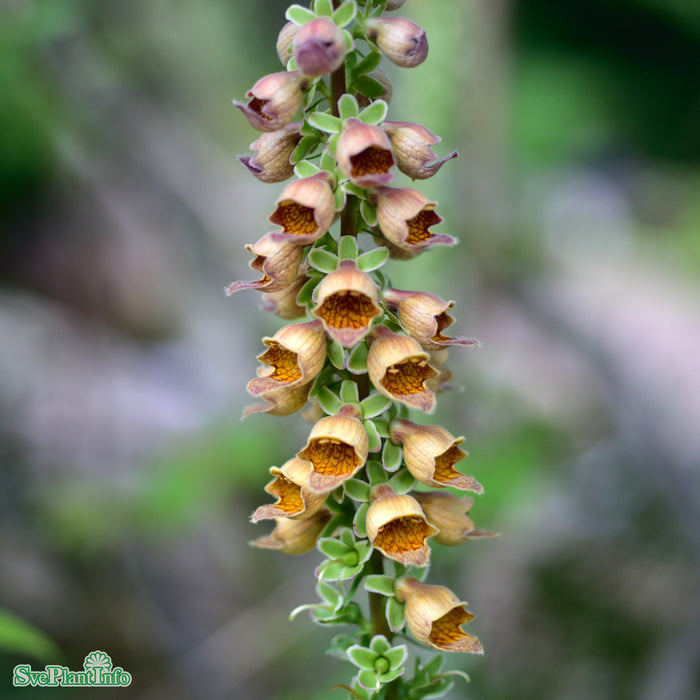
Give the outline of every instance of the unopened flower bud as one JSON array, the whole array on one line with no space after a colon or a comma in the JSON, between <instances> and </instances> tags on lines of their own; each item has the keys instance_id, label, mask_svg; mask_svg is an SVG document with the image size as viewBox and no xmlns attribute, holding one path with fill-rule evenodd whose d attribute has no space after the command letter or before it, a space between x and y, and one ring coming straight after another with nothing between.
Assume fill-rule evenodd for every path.
<instances>
[{"instance_id":1,"label":"unopened flower bud","mask_svg":"<svg viewBox=\"0 0 700 700\"><path fill-rule=\"evenodd\" d=\"M465 475L454 469L454 465L467 457L468 453L457 447L465 441L463 437L456 438L441 426L435 425L420 425L407 420L400 419L393 422L390 427L391 441L403 444L403 455L409 472L419 481L429 486L438 488L451 487L465 491L471 491L481 494L484 489L472 476Z\"/></svg>"},{"instance_id":2,"label":"unopened flower bud","mask_svg":"<svg viewBox=\"0 0 700 700\"><path fill-rule=\"evenodd\" d=\"M308 518L323 506L327 494L321 494L310 491L307 486L309 475L311 471L311 464L297 458L291 458L281 468L271 467L270 474L275 478L264 487L265 491L278 499L274 504L261 506L256 510L251 518L252 522L256 523L264 519L270 519L284 517L296 519Z\"/></svg>"},{"instance_id":3,"label":"unopened flower bud","mask_svg":"<svg viewBox=\"0 0 700 700\"><path fill-rule=\"evenodd\" d=\"M388 184L394 178L391 169L395 163L388 137L379 127L366 124L357 118L350 118L345 121L343 130L340 135L336 149L336 158L341 172L350 179L353 184L363 188L370 188Z\"/></svg>"},{"instance_id":4,"label":"unopened flower bud","mask_svg":"<svg viewBox=\"0 0 700 700\"><path fill-rule=\"evenodd\" d=\"M252 126L260 131L269 132L280 130L291 122L301 106L304 91L309 81L297 71L284 71L266 75L257 82L246 95L251 98L247 105L234 100L234 105L241 110Z\"/></svg>"},{"instance_id":5,"label":"unopened flower bud","mask_svg":"<svg viewBox=\"0 0 700 700\"><path fill-rule=\"evenodd\" d=\"M341 31L329 17L321 16L303 25L296 34L293 43L293 54L299 71L307 76L319 77L333 72L343 64L345 56L345 40Z\"/></svg>"},{"instance_id":6,"label":"unopened flower bud","mask_svg":"<svg viewBox=\"0 0 700 700\"><path fill-rule=\"evenodd\" d=\"M293 41L300 28L298 25L290 21L285 24L278 34L276 45L277 54L282 64L286 67L293 54Z\"/></svg>"},{"instance_id":7,"label":"unopened flower bud","mask_svg":"<svg viewBox=\"0 0 700 700\"><path fill-rule=\"evenodd\" d=\"M311 463L312 471L309 476L308 486L313 491L321 493L332 490L351 477L364 466L368 453L369 441L358 411L352 404L345 404L336 415L323 418L314 425L305 446L296 456Z\"/></svg>"},{"instance_id":8,"label":"unopened flower bud","mask_svg":"<svg viewBox=\"0 0 700 700\"><path fill-rule=\"evenodd\" d=\"M422 567L428 564L430 556L430 549L426 542L427 538L437 534L437 529L428 523L418 501L409 495L396 495L389 485L384 484L376 488L372 495L372 502L366 514L366 526L369 542L386 556L402 564Z\"/></svg>"},{"instance_id":9,"label":"unopened flower bud","mask_svg":"<svg viewBox=\"0 0 700 700\"><path fill-rule=\"evenodd\" d=\"M417 292L389 289L384 293L384 302L397 313L400 322L405 331L417 340L423 348L430 350L439 350L451 345L478 346L478 341L472 338L450 338L443 335L442 331L453 324L455 320L446 313L453 308L455 301L446 301L434 294L426 292Z\"/></svg>"},{"instance_id":10,"label":"unopened flower bud","mask_svg":"<svg viewBox=\"0 0 700 700\"><path fill-rule=\"evenodd\" d=\"M388 11L399 9L404 4L405 0L388 0L384 8Z\"/></svg>"},{"instance_id":11,"label":"unopened flower bud","mask_svg":"<svg viewBox=\"0 0 700 700\"><path fill-rule=\"evenodd\" d=\"M335 201L330 184L332 177L329 173L322 171L312 176L292 181L284 187L276 203L276 208L269 218L270 222L282 226L282 230L272 233L273 240L303 246L313 242L322 236L329 228L335 218Z\"/></svg>"},{"instance_id":12,"label":"unopened flower bud","mask_svg":"<svg viewBox=\"0 0 700 700\"><path fill-rule=\"evenodd\" d=\"M458 156L457 150L452 152L440 160L431 147L442 140L426 128L416 123L406 122L385 121L382 126L389 137L397 166L402 172L413 179L426 179L433 176L442 166L445 162Z\"/></svg>"},{"instance_id":13,"label":"unopened flower bud","mask_svg":"<svg viewBox=\"0 0 700 700\"><path fill-rule=\"evenodd\" d=\"M245 407L242 418L246 418L257 413L266 413L277 416L284 416L289 415L303 408L307 402L312 383L310 381L308 384L289 387L286 386L263 393L260 397L264 403L255 404Z\"/></svg>"},{"instance_id":14,"label":"unopened flower bud","mask_svg":"<svg viewBox=\"0 0 700 700\"><path fill-rule=\"evenodd\" d=\"M404 259L412 258L433 244L455 245L457 241L449 235L432 233L429 228L442 222L442 218L434 212L436 204L419 191L408 188L379 187L376 194L377 216L380 229L388 241L387 245L393 257Z\"/></svg>"},{"instance_id":15,"label":"unopened flower bud","mask_svg":"<svg viewBox=\"0 0 700 700\"><path fill-rule=\"evenodd\" d=\"M307 267L302 265L295 280L288 286L275 292L262 293L262 306L263 310L273 313L281 318L288 320L296 319L302 316L306 313L306 308L297 304L297 299L298 295L305 283L309 280Z\"/></svg>"},{"instance_id":16,"label":"unopened flower bud","mask_svg":"<svg viewBox=\"0 0 700 700\"><path fill-rule=\"evenodd\" d=\"M477 638L464 632L460 626L474 619L474 615L466 610L466 603L459 600L453 592L445 587L425 584L412 577L404 577L397 582L396 591L398 600L406 603L405 614L409 630L418 641L430 647L443 651L482 654L483 650Z\"/></svg>"},{"instance_id":17,"label":"unopened flower bud","mask_svg":"<svg viewBox=\"0 0 700 700\"><path fill-rule=\"evenodd\" d=\"M316 289L316 306L312 312L321 319L328 334L344 346L352 347L368 333L373 319L382 314L380 307L377 289L368 274L358 269L354 260L343 260L336 271L332 272L325 277Z\"/></svg>"},{"instance_id":18,"label":"unopened flower bud","mask_svg":"<svg viewBox=\"0 0 700 700\"><path fill-rule=\"evenodd\" d=\"M391 18L375 18L368 20L365 24L365 30L368 38L373 41L390 61L402 67L414 67L420 64L428 57L428 44L425 32L422 28L407 18L393 17Z\"/></svg>"},{"instance_id":19,"label":"unopened flower bud","mask_svg":"<svg viewBox=\"0 0 700 700\"><path fill-rule=\"evenodd\" d=\"M263 133L256 141L251 144L250 148L256 151L254 157L244 156L238 156L239 161L244 164L256 178L266 183L273 183L285 180L292 176L294 168L290 161L292 153L301 139L300 122L295 122L277 131Z\"/></svg>"},{"instance_id":20,"label":"unopened flower bud","mask_svg":"<svg viewBox=\"0 0 700 700\"><path fill-rule=\"evenodd\" d=\"M463 498L451 493L417 492L412 494L420 504L427 519L439 532L434 537L435 542L448 546L455 546L468 540L494 537L498 534L476 529L474 523L467 515L474 503L474 499L469 497Z\"/></svg>"},{"instance_id":21,"label":"unopened flower bud","mask_svg":"<svg viewBox=\"0 0 700 700\"><path fill-rule=\"evenodd\" d=\"M390 399L401 402L412 408L418 408L426 413L433 410L435 403L435 396L425 387L425 382L438 374L428 362L429 357L413 338L393 333L383 326L379 326L373 330L374 339L368 351L367 364L370 379L375 388Z\"/></svg>"},{"instance_id":22,"label":"unopened flower bud","mask_svg":"<svg viewBox=\"0 0 700 700\"><path fill-rule=\"evenodd\" d=\"M315 546L320 534L331 519L331 512L326 508L322 508L306 519L299 519L277 518L275 527L270 535L259 538L250 542L254 547L273 549L292 555L302 554L312 550Z\"/></svg>"},{"instance_id":23,"label":"unopened flower bud","mask_svg":"<svg viewBox=\"0 0 700 700\"><path fill-rule=\"evenodd\" d=\"M268 233L255 243L246 245L246 249L253 253L256 257L251 261L249 266L254 270L262 273L261 279L254 281L238 281L231 284L226 291L228 296L243 289L257 289L267 292L279 291L289 286L296 278L303 255L303 250L300 246L288 243L275 241L272 233Z\"/></svg>"},{"instance_id":24,"label":"unopened flower bud","mask_svg":"<svg viewBox=\"0 0 700 700\"><path fill-rule=\"evenodd\" d=\"M258 377L249 382L247 388L250 393L257 396L285 386L289 387L307 384L315 379L323 367L326 355L325 333L319 320L285 326L276 332L273 337L264 337L263 342L269 348L256 358L266 366L258 369Z\"/></svg>"}]
</instances>

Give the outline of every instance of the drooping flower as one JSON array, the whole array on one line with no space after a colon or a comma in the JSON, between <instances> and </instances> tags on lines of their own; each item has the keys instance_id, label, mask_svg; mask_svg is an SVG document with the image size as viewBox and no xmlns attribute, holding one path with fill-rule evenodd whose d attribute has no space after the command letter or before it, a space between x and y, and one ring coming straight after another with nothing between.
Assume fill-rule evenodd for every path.
<instances>
[{"instance_id":1,"label":"drooping flower","mask_svg":"<svg viewBox=\"0 0 700 700\"><path fill-rule=\"evenodd\" d=\"M403 67L414 67L421 64L427 57L429 49L425 31L419 26L407 18L397 17L390 18L372 18L365 23L365 29L368 39L376 44L388 59L397 65Z\"/></svg>"},{"instance_id":2,"label":"drooping flower","mask_svg":"<svg viewBox=\"0 0 700 700\"><path fill-rule=\"evenodd\" d=\"M251 521L256 523L264 519L271 519L283 517L297 519L308 518L322 507L326 499L326 494L318 493L310 491L307 486L309 475L311 471L311 463L293 457L280 468L270 467L270 474L275 478L264 487L266 492L278 499L275 503L258 507L252 516Z\"/></svg>"},{"instance_id":3,"label":"drooping flower","mask_svg":"<svg viewBox=\"0 0 700 700\"><path fill-rule=\"evenodd\" d=\"M447 312L454 307L455 301L445 301L435 294L424 292L403 291L391 288L386 291L383 296L384 302L391 308L396 310L400 322L405 331L417 340L422 347L428 350L439 350L452 345L479 347L479 343L476 339L463 337L457 338L451 338L443 335L443 330L452 325L454 320Z\"/></svg>"},{"instance_id":4,"label":"drooping flower","mask_svg":"<svg viewBox=\"0 0 700 700\"><path fill-rule=\"evenodd\" d=\"M323 418L314 425L305 446L297 455L300 459L310 462L312 467L308 482L309 490L321 493L330 491L349 479L363 467L367 459L369 443L367 434L361 422L359 409L350 404L343 405L336 415Z\"/></svg>"},{"instance_id":5,"label":"drooping flower","mask_svg":"<svg viewBox=\"0 0 700 700\"><path fill-rule=\"evenodd\" d=\"M303 554L313 549L321 533L332 517L329 508L323 507L308 518L302 519L276 518L274 530L268 535L249 542L255 547L273 549L292 555Z\"/></svg>"},{"instance_id":6,"label":"drooping flower","mask_svg":"<svg viewBox=\"0 0 700 700\"><path fill-rule=\"evenodd\" d=\"M265 132L249 147L257 152L253 157L245 156L238 156L239 161L244 164L255 177L265 183L274 183L286 180L293 175L294 167L290 161L290 157L301 139L300 122L294 122L277 131Z\"/></svg>"},{"instance_id":7,"label":"drooping flower","mask_svg":"<svg viewBox=\"0 0 700 700\"><path fill-rule=\"evenodd\" d=\"M274 233L268 233L255 243L246 245L246 249L256 256L249 265L252 269L262 273L261 279L254 281L238 281L231 284L226 291L229 296L243 289L256 289L266 292L273 292L285 289L296 279L303 255L303 251L300 246L277 241L273 238Z\"/></svg>"},{"instance_id":8,"label":"drooping flower","mask_svg":"<svg viewBox=\"0 0 700 700\"><path fill-rule=\"evenodd\" d=\"M340 170L354 184L363 188L370 188L388 184L394 178L391 169L395 163L388 137L379 127L367 124L356 118L345 119L343 130L338 140L336 151L336 157Z\"/></svg>"},{"instance_id":9,"label":"drooping flower","mask_svg":"<svg viewBox=\"0 0 700 700\"><path fill-rule=\"evenodd\" d=\"M426 381L438 374L428 362L429 356L413 338L393 333L383 326L378 326L373 332L367 359L367 366L370 379L375 388L390 399L401 402L410 407L418 408L426 413L432 411L436 399L426 386Z\"/></svg>"},{"instance_id":10,"label":"drooping flower","mask_svg":"<svg viewBox=\"0 0 700 700\"><path fill-rule=\"evenodd\" d=\"M467 515L474 503L474 499L470 497L463 498L451 493L429 492L416 492L412 494L419 503L428 522L437 528L438 532L434 537L435 542L448 546L455 546L468 540L494 537L498 534L476 529L473 521Z\"/></svg>"},{"instance_id":11,"label":"drooping flower","mask_svg":"<svg viewBox=\"0 0 700 700\"><path fill-rule=\"evenodd\" d=\"M483 650L479 641L476 637L468 634L461 629L462 625L474 619L474 615L467 610L465 602L459 600L453 592L445 587L425 584L412 577L404 577L397 582L396 591L398 600L406 603L405 614L409 630L418 641L430 647L443 651L482 654Z\"/></svg>"},{"instance_id":12,"label":"drooping flower","mask_svg":"<svg viewBox=\"0 0 700 700\"><path fill-rule=\"evenodd\" d=\"M428 523L418 501L409 495L398 495L385 483L374 489L371 495L371 503L366 515L366 529L370 544L388 557L403 564L422 567L428 564L430 556L430 549L425 540L436 534L438 530Z\"/></svg>"},{"instance_id":13,"label":"drooping flower","mask_svg":"<svg viewBox=\"0 0 700 700\"><path fill-rule=\"evenodd\" d=\"M299 269L297 276L293 282L288 286L276 292L262 293L262 309L287 320L294 320L306 314L306 307L300 306L297 302L298 295L305 283L310 279L307 273L309 269L303 264Z\"/></svg>"},{"instance_id":14,"label":"drooping flower","mask_svg":"<svg viewBox=\"0 0 700 700\"><path fill-rule=\"evenodd\" d=\"M258 377L250 381L247 387L249 392L256 396L284 387L291 387L308 384L317 376L323 367L326 355L325 336L322 325L319 321L308 322L284 326L271 337L263 337L263 343L269 348L256 358L266 366L258 369Z\"/></svg>"},{"instance_id":15,"label":"drooping flower","mask_svg":"<svg viewBox=\"0 0 700 700\"><path fill-rule=\"evenodd\" d=\"M447 390L454 390L456 387L447 383L453 378L453 374L446 364L449 358L447 349L433 350L429 351L430 363L439 374L426 382L426 387L431 391L437 395Z\"/></svg>"},{"instance_id":16,"label":"drooping flower","mask_svg":"<svg viewBox=\"0 0 700 700\"><path fill-rule=\"evenodd\" d=\"M328 334L344 346L351 347L361 340L369 332L373 319L382 314L382 310L378 305L379 300L377 288L369 276L358 268L355 260L342 260L337 269L326 276L316 289L316 305L312 312L321 320Z\"/></svg>"},{"instance_id":17,"label":"drooping flower","mask_svg":"<svg viewBox=\"0 0 700 700\"><path fill-rule=\"evenodd\" d=\"M281 226L283 230L271 233L272 240L279 242L292 243L298 246L304 246L317 240L328 230L335 217L335 201L331 187L332 177L328 172L322 171L312 176L293 181L286 185L277 200L275 210L267 220Z\"/></svg>"},{"instance_id":18,"label":"drooping flower","mask_svg":"<svg viewBox=\"0 0 700 700\"><path fill-rule=\"evenodd\" d=\"M328 17L322 16L304 24L295 35L293 43L293 54L299 71L307 76L318 77L329 74L339 68L344 62L346 46L344 37L338 26Z\"/></svg>"},{"instance_id":19,"label":"drooping flower","mask_svg":"<svg viewBox=\"0 0 700 700\"><path fill-rule=\"evenodd\" d=\"M471 491L481 494L485 489L471 476L465 475L454 469L454 465L467 457L468 453L457 446L464 442L463 436L456 438L445 429L437 425L420 425L404 419L399 419L391 422L390 433L392 442L403 444L403 454L408 470L418 481L432 487L439 488L450 487L465 491Z\"/></svg>"},{"instance_id":20,"label":"drooping flower","mask_svg":"<svg viewBox=\"0 0 700 700\"><path fill-rule=\"evenodd\" d=\"M393 258L406 259L414 257L430 246L440 244L451 246L457 243L456 239L446 234L434 234L429 230L431 226L441 223L443 219L434 212L436 204L419 191L407 188L378 187L376 194L377 216L380 229L388 241L386 244Z\"/></svg>"},{"instance_id":21,"label":"drooping flower","mask_svg":"<svg viewBox=\"0 0 700 700\"><path fill-rule=\"evenodd\" d=\"M254 404L246 407L243 412L243 419L257 413L266 413L277 416L284 416L289 415L303 408L307 402L312 383L304 384L306 385L285 386L265 392L260 397L263 401L263 403Z\"/></svg>"},{"instance_id":22,"label":"drooping flower","mask_svg":"<svg viewBox=\"0 0 700 700\"><path fill-rule=\"evenodd\" d=\"M457 150L440 159L430 147L440 142L441 138L429 131L426 127L410 122L384 121L382 127L389 137L397 166L402 172L413 179L426 179L432 177L448 160L458 157Z\"/></svg>"},{"instance_id":23,"label":"drooping flower","mask_svg":"<svg viewBox=\"0 0 700 700\"><path fill-rule=\"evenodd\" d=\"M284 71L266 75L255 83L246 95L251 99L245 104L234 100L234 105L239 108L252 126L259 131L270 132L279 130L292 122L302 103L303 93L308 84L308 79L297 71Z\"/></svg>"}]
</instances>

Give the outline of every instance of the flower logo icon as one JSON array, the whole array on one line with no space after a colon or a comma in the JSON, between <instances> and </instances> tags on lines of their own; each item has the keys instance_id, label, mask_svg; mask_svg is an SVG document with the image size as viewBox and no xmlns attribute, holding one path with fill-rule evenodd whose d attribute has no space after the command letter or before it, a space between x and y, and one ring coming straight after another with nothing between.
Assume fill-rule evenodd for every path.
<instances>
[{"instance_id":1,"label":"flower logo icon","mask_svg":"<svg viewBox=\"0 0 700 700\"><path fill-rule=\"evenodd\" d=\"M86 672L92 669L99 669L102 671L111 671L112 667L112 661L110 656L104 652L100 651L92 651L84 658L84 668Z\"/></svg>"}]
</instances>

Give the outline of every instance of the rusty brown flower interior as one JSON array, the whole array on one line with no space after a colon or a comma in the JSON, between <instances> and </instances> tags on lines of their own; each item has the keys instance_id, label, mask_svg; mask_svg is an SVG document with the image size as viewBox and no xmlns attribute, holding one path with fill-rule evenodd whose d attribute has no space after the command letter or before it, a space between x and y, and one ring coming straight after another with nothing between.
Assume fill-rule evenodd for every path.
<instances>
[{"instance_id":1,"label":"rusty brown flower interior","mask_svg":"<svg viewBox=\"0 0 700 700\"><path fill-rule=\"evenodd\" d=\"M280 474L274 481L269 484L266 490L272 495L280 499L274 505L281 511L290 515L301 513L304 509L304 503L301 494L301 487Z\"/></svg>"},{"instance_id":2,"label":"rusty brown flower interior","mask_svg":"<svg viewBox=\"0 0 700 700\"><path fill-rule=\"evenodd\" d=\"M434 479L439 482L446 483L462 476L463 475L452 467L466 457L467 453L462 450L454 443L450 448L440 455L435 458L435 466Z\"/></svg>"},{"instance_id":3,"label":"rusty brown flower interior","mask_svg":"<svg viewBox=\"0 0 700 700\"><path fill-rule=\"evenodd\" d=\"M282 200L278 205L276 210L270 217L271 222L281 225L286 233L297 235L307 235L316 233L318 229L315 219L315 213L314 208L305 206L293 200Z\"/></svg>"},{"instance_id":4,"label":"rusty brown flower interior","mask_svg":"<svg viewBox=\"0 0 700 700\"><path fill-rule=\"evenodd\" d=\"M394 396L402 396L420 393L426 391L424 384L425 381L437 375L436 371L428 365L427 360L417 357L412 357L402 362L389 367L381 382L385 389Z\"/></svg>"},{"instance_id":5,"label":"rusty brown flower interior","mask_svg":"<svg viewBox=\"0 0 700 700\"><path fill-rule=\"evenodd\" d=\"M429 227L437 224L441 222L442 218L431 209L426 208L421 211L414 217L406 221L408 232L405 242L411 245L419 244L427 242L434 237L433 233L429 231Z\"/></svg>"},{"instance_id":6,"label":"rusty brown flower interior","mask_svg":"<svg viewBox=\"0 0 700 700\"><path fill-rule=\"evenodd\" d=\"M436 342L446 341L450 340L450 338L442 334L442 331L454 323L454 319L445 312L435 315L435 320L437 325L436 332L431 339Z\"/></svg>"},{"instance_id":7,"label":"rusty brown flower interior","mask_svg":"<svg viewBox=\"0 0 700 700\"><path fill-rule=\"evenodd\" d=\"M299 457L312 463L314 471L322 475L343 476L350 474L362 463L353 446L334 438L313 438L305 449L299 453Z\"/></svg>"},{"instance_id":8,"label":"rusty brown flower interior","mask_svg":"<svg viewBox=\"0 0 700 700\"><path fill-rule=\"evenodd\" d=\"M366 328L371 323L372 319L378 315L380 311L368 296L358 291L341 291L326 298L321 306L315 313L320 318L331 328L350 328L355 329Z\"/></svg>"},{"instance_id":9,"label":"rusty brown flower interior","mask_svg":"<svg viewBox=\"0 0 700 700\"><path fill-rule=\"evenodd\" d=\"M431 530L425 519L417 515L412 515L397 518L387 523L380 528L374 543L375 546L388 553L399 553L418 550L425 546L425 541Z\"/></svg>"},{"instance_id":10,"label":"rusty brown flower interior","mask_svg":"<svg viewBox=\"0 0 700 700\"><path fill-rule=\"evenodd\" d=\"M276 341L268 341L270 345L267 351L259 357L260 361L274 368L274 371L268 377L285 383L294 382L302 377L302 373L297 360L297 354L284 347Z\"/></svg>"},{"instance_id":11,"label":"rusty brown flower interior","mask_svg":"<svg viewBox=\"0 0 700 700\"><path fill-rule=\"evenodd\" d=\"M448 649L450 646L472 637L460 629L460 626L472 620L474 616L466 610L462 605L454 608L444 615L433 622L429 639L434 645L443 649Z\"/></svg>"},{"instance_id":12,"label":"rusty brown flower interior","mask_svg":"<svg viewBox=\"0 0 700 700\"><path fill-rule=\"evenodd\" d=\"M272 117L266 114L262 111L265 104L267 104L268 100L262 100L258 98L253 97L248 104L248 108L258 114L262 118L268 121L272 121Z\"/></svg>"},{"instance_id":13,"label":"rusty brown flower interior","mask_svg":"<svg viewBox=\"0 0 700 700\"><path fill-rule=\"evenodd\" d=\"M375 146L370 146L358 154L350 157L352 177L360 177L365 175L380 174L388 173L390 169L394 164L393 156L389 150Z\"/></svg>"}]
</instances>

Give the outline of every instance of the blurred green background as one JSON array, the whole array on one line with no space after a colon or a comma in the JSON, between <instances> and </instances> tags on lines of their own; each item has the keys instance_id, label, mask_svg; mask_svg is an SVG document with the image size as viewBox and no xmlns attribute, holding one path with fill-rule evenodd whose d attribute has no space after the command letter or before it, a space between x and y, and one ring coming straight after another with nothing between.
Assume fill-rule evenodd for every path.
<instances>
[{"instance_id":1,"label":"blurred green background","mask_svg":"<svg viewBox=\"0 0 700 700\"><path fill-rule=\"evenodd\" d=\"M271 230L266 218L282 186L260 184L235 160L257 136L232 105L261 75L281 69L273 46L284 17L285 2L69 0L0 0L0 611L0 697L93 698L98 691L14 690L10 678L14 664L62 662L77 671L90 650L104 650L135 679L119 697L145 699L319 700L344 695L330 687L349 680L351 668L322 655L333 635L302 616L288 623L290 609L315 599L313 571L321 555L290 558L246 546L270 527L249 525L247 517L263 501L269 466L279 465L301 447L310 427L300 416L239 419L263 336L280 328L281 320L260 312L255 292L227 299L221 291L231 280L252 278L243 246ZM428 62L410 71L387 66L394 85L390 119L420 122L442 136L441 155L456 147L462 155L419 188L439 200L444 230L461 238L460 246L387 267L396 286L429 290L456 301L457 333L481 338L480 351L451 351L450 367L463 391L442 394L433 420L466 437L469 470L487 487L472 512L478 527L498 530L502 538L449 549L435 545L430 581L444 583L469 601L486 657L448 659L473 677L449 697L479 700L687 700L700 697L700 230L700 5L694 0L408 0L400 12L425 27L431 47Z\"/></svg>"}]
</instances>

